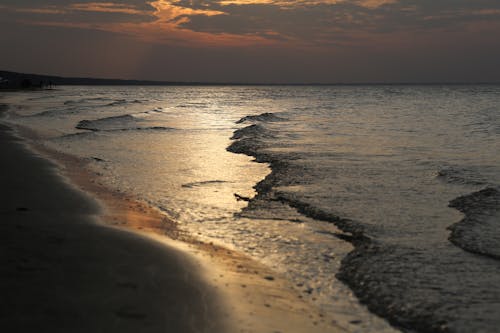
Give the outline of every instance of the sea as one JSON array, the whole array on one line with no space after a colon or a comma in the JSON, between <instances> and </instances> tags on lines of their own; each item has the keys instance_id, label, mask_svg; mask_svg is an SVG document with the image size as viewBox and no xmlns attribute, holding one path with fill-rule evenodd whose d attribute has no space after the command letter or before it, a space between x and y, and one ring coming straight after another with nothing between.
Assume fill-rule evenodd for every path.
<instances>
[{"instance_id":1,"label":"sea","mask_svg":"<svg viewBox=\"0 0 500 333\"><path fill-rule=\"evenodd\" d=\"M498 332L500 325L500 85L343 85L321 86L291 86L64 86L53 90L3 93L2 103L10 105L5 122L26 127L37 133L40 143L48 148L75 156L111 190L129 195L156 207L176 222L180 230L206 242L212 242L246 254L268 266L290 281L304 298L323 313L338 317L338 324L351 332Z\"/></svg>"}]
</instances>

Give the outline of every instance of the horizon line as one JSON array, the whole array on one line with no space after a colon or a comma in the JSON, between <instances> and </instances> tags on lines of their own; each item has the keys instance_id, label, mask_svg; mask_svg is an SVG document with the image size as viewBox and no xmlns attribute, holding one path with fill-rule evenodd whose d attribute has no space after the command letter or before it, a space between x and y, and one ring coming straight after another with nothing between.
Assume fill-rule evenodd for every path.
<instances>
[{"instance_id":1,"label":"horizon line","mask_svg":"<svg viewBox=\"0 0 500 333\"><path fill-rule=\"evenodd\" d=\"M137 79L111 78L107 78L71 76L64 76L45 74L25 73L6 70L0 70L0 74L3 73L19 76L45 77L48 79L78 81L76 80L92 81L91 85L111 85L121 85L170 86L174 85L197 86L265 86L352 86L375 85L383 86L384 85L451 85L499 85L500 81L407 81L384 81L344 82L329 82L325 83L319 82L249 82L225 81L221 82L213 81L177 81L159 80ZM57 85L81 85L76 82L70 83L66 82ZM110 81L107 83L103 82L99 84L98 81Z\"/></svg>"}]
</instances>

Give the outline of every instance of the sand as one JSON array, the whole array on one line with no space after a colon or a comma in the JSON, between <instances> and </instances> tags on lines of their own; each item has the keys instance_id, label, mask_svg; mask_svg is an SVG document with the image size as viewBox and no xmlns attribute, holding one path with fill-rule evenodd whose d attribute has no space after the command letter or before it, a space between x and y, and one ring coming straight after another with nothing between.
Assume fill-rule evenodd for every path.
<instances>
[{"instance_id":1,"label":"sand","mask_svg":"<svg viewBox=\"0 0 500 333\"><path fill-rule=\"evenodd\" d=\"M187 255L169 246L129 232L105 227L95 223L95 218L102 210L94 199L67 184L55 171L53 166L46 161L30 154L1 127L0 132L0 144L2 155L0 182L2 188L0 204L1 223L0 280L2 299L0 311L2 330L11 332L225 332L224 320L215 290L211 288L200 278L199 269Z\"/></svg>"},{"instance_id":2,"label":"sand","mask_svg":"<svg viewBox=\"0 0 500 333\"><path fill-rule=\"evenodd\" d=\"M328 314L323 314L309 305L287 280L245 255L211 244L202 243L188 235L181 235L176 230L174 221L169 220L154 208L102 187L97 179L81 166L81 161L36 147L34 140L29 147L6 126L0 124L0 147L2 154L0 173L1 194L0 203L1 230L0 255L0 281L2 300L0 307L0 327L7 332L272 332L334 332L343 331ZM51 162L41 157L40 153L58 163Z\"/></svg>"}]
</instances>

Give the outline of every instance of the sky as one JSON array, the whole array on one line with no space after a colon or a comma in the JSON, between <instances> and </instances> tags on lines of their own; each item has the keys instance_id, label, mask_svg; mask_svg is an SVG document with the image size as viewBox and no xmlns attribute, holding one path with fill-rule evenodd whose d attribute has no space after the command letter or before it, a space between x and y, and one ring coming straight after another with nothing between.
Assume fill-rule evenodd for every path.
<instances>
[{"instance_id":1,"label":"sky","mask_svg":"<svg viewBox=\"0 0 500 333\"><path fill-rule=\"evenodd\" d=\"M176 81L262 83L458 82L500 82L500 0L194 0L106 0L102 2L81 0L0 0L0 69L52 75Z\"/></svg>"}]
</instances>

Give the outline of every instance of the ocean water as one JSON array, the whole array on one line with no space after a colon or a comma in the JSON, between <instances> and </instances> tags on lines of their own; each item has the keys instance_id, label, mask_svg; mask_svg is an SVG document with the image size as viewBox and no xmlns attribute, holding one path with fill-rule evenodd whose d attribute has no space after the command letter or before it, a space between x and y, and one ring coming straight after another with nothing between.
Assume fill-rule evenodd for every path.
<instances>
[{"instance_id":1,"label":"ocean water","mask_svg":"<svg viewBox=\"0 0 500 333\"><path fill-rule=\"evenodd\" d=\"M491 85L429 86L389 86L242 86L164 87L63 87L57 90L6 94L3 101L10 104L7 121L29 127L37 132L48 147L80 157L112 189L127 193L158 207L178 223L180 229L204 240L215 242L251 255L287 277L306 298L327 314L336 316L339 325L352 332L389 332L395 329L414 332L497 332L500 325L500 116L500 86Z\"/></svg>"}]
</instances>

